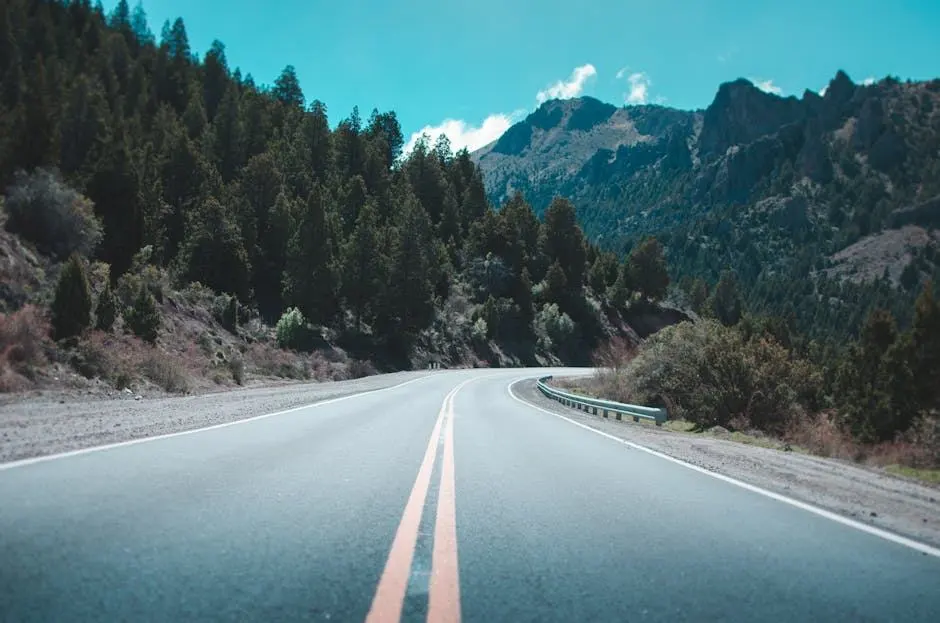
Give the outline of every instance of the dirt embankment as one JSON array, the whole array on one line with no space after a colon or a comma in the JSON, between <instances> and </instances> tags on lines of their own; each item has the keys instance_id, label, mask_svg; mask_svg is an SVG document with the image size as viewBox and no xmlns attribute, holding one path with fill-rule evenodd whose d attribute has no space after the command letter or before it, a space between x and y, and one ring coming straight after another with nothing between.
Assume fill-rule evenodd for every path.
<instances>
[{"instance_id":1,"label":"dirt embankment","mask_svg":"<svg viewBox=\"0 0 940 623\"><path fill-rule=\"evenodd\" d=\"M844 516L936 546L940 546L940 489L897 477L878 470L840 461L709 437L599 417L566 407L544 397L535 387L534 380L516 384L514 390L518 396L538 406L590 427L714 472L838 513Z\"/></svg>"}]
</instances>

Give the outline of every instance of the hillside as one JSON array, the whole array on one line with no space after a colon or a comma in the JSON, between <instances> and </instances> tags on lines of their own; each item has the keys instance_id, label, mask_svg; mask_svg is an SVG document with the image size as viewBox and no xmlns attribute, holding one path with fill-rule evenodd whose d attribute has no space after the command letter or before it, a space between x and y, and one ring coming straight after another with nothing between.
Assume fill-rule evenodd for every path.
<instances>
[{"instance_id":1,"label":"hillside","mask_svg":"<svg viewBox=\"0 0 940 623\"><path fill-rule=\"evenodd\" d=\"M633 245L641 236L654 233L665 246L674 276L686 286L697 276L714 285L725 268L736 270L751 309L793 314L803 331L820 336L856 329L872 304L883 304L905 321L920 284L938 275L935 230L940 211L940 81L903 83L890 78L868 85L857 85L840 70L821 95L808 91L799 98L767 94L743 79L721 85L713 101L705 111L682 111L660 106L613 107L590 98L548 102L493 143L473 154L483 173L489 197L495 202L519 189L539 213L557 194L572 199L588 238L618 252Z\"/></svg>"},{"instance_id":2,"label":"hillside","mask_svg":"<svg viewBox=\"0 0 940 623\"><path fill-rule=\"evenodd\" d=\"M0 4L0 187L0 391L68 384L85 389L84 378L118 387L152 382L173 392L275 378L341 378L375 371L426 367L432 361L450 366L586 363L597 345L614 335L633 339L686 316L651 305L660 296L612 288L626 268L586 242L570 202L558 201L539 219L520 196L496 212L485 195L481 172L465 151L454 154L446 141L420 143L403 157L404 139L395 113L374 111L364 120L356 107L337 123L331 122L324 102L307 100L293 67L288 64L273 85L261 85L228 64L224 45L216 40L202 59L192 53L183 19L166 24L157 40L140 5L132 12L123 0L110 15L90 3L14 0ZM589 276L586 262L600 266Z\"/></svg>"}]
</instances>

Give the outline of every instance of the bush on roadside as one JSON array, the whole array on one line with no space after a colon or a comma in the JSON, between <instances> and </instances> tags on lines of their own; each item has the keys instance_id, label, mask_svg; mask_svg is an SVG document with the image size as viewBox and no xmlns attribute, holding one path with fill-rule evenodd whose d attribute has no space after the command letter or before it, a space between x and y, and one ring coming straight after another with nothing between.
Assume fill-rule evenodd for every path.
<instances>
[{"instance_id":1,"label":"bush on roadside","mask_svg":"<svg viewBox=\"0 0 940 623\"><path fill-rule=\"evenodd\" d=\"M743 427L754 428L770 433L782 433L795 419L805 415L807 405L819 392L822 380L818 371L807 362L792 358L787 350L769 338L746 341L739 331L710 320L695 322L685 322L663 329L648 340L623 375L627 394L643 404L665 404L673 418L682 418L692 422L701 430L715 426L733 427L732 421Z\"/></svg>"},{"instance_id":2,"label":"bush on roadside","mask_svg":"<svg viewBox=\"0 0 940 623\"><path fill-rule=\"evenodd\" d=\"M372 362L358 359L353 359L348 363L347 374L348 378L353 379L363 378L377 374L378 372Z\"/></svg>"},{"instance_id":3,"label":"bush on roadside","mask_svg":"<svg viewBox=\"0 0 940 623\"><path fill-rule=\"evenodd\" d=\"M150 352L144 356L140 368L145 377L166 391L172 393L188 393L190 385L190 380L181 364L156 347L150 347Z\"/></svg>"},{"instance_id":4,"label":"bush on roadside","mask_svg":"<svg viewBox=\"0 0 940 623\"><path fill-rule=\"evenodd\" d=\"M39 309L31 305L27 305L12 314L0 314L0 392L20 391L28 388L37 368L46 362L45 351L48 344L49 322Z\"/></svg>"},{"instance_id":5,"label":"bush on roadside","mask_svg":"<svg viewBox=\"0 0 940 623\"><path fill-rule=\"evenodd\" d=\"M307 323L301 311L296 307L292 307L285 311L278 321L275 330L277 343L281 348L297 350L302 350L306 348L309 342L309 331L307 327Z\"/></svg>"},{"instance_id":6,"label":"bush on roadside","mask_svg":"<svg viewBox=\"0 0 940 623\"><path fill-rule=\"evenodd\" d=\"M240 386L244 384L245 376L245 364L243 359L239 356L234 356L228 361L228 365L235 383Z\"/></svg>"},{"instance_id":7,"label":"bush on roadside","mask_svg":"<svg viewBox=\"0 0 940 623\"><path fill-rule=\"evenodd\" d=\"M99 330L94 330L85 334L76 346L71 359L71 365L80 374L88 379L98 378L109 383L119 390L129 387L133 384L140 361L140 353L145 347L141 341L131 336L115 336Z\"/></svg>"},{"instance_id":8,"label":"bush on roadside","mask_svg":"<svg viewBox=\"0 0 940 623\"><path fill-rule=\"evenodd\" d=\"M284 378L295 380L305 380L310 378L311 374L310 368L295 354L275 347L268 343L257 342L249 346L244 355L247 369L261 376Z\"/></svg>"}]
</instances>

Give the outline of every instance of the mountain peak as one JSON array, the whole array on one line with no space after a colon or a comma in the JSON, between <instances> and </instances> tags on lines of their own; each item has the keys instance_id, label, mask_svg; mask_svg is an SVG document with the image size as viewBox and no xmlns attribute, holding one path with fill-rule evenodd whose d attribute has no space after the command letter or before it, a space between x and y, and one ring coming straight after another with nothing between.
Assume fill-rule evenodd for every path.
<instances>
[{"instance_id":1,"label":"mountain peak","mask_svg":"<svg viewBox=\"0 0 940 623\"><path fill-rule=\"evenodd\" d=\"M800 119L803 113L800 101L792 97L785 98L764 92L748 80L740 78L733 81L724 83L720 86L714 100L705 111L700 143L701 153L707 155L724 153L731 145L750 143L760 137L774 132L783 126Z\"/></svg>"}]
</instances>

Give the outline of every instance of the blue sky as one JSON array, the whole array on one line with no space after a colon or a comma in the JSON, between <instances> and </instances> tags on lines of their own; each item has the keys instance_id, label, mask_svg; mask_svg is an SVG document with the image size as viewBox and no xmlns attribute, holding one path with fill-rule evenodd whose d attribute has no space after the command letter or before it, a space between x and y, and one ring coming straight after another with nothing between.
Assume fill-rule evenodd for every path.
<instances>
[{"instance_id":1,"label":"blue sky","mask_svg":"<svg viewBox=\"0 0 940 623\"><path fill-rule=\"evenodd\" d=\"M823 88L840 67L857 82L890 75L905 79L940 78L940 0L796 0L768 2L757 0L387 0L264 0L147 0L143 3L156 34L165 20L183 16L194 52L203 54L215 38L225 43L229 64L253 75L257 83L270 85L285 65L294 64L308 100L324 100L334 125L357 105L365 118L373 108L397 111L406 138L425 130L432 135L445 131L455 146L476 148L496 138L516 119L535 109L542 98L588 95L616 104L658 102L681 108L705 108L722 82L744 77L785 96ZM118 0L105 0L109 12Z\"/></svg>"}]
</instances>

